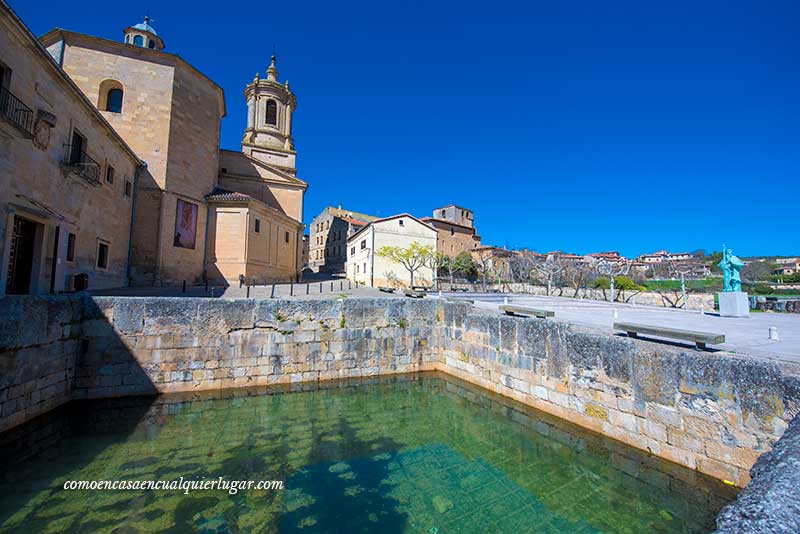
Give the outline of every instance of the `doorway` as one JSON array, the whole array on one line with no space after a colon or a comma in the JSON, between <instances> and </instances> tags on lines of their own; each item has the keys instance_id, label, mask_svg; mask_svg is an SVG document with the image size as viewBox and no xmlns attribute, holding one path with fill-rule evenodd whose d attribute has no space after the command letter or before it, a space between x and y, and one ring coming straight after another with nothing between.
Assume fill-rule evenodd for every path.
<instances>
[{"instance_id":1,"label":"doorway","mask_svg":"<svg viewBox=\"0 0 800 534\"><path fill-rule=\"evenodd\" d=\"M37 229L37 223L28 220L15 215L11 236L6 293L11 294L29 294L31 290L31 279L33 271Z\"/></svg>"}]
</instances>

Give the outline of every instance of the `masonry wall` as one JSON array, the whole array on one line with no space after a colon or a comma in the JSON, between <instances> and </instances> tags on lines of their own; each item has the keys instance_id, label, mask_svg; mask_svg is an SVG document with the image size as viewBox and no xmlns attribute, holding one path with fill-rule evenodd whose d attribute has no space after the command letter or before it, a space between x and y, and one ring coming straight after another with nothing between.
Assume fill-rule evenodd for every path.
<instances>
[{"instance_id":1,"label":"masonry wall","mask_svg":"<svg viewBox=\"0 0 800 534\"><path fill-rule=\"evenodd\" d=\"M3 380L0 398L9 399L11 388L36 380L27 395L48 389L52 367L65 376L54 405L69 398L70 372L74 372L73 399L295 383L353 377L367 377L425 370L440 370L668 460L744 487L749 479L748 470L762 453L771 449L800 407L800 383L770 362L723 353L698 352L584 330L556 321L505 317L482 312L466 304L430 299L232 300L180 298L84 298L75 312L76 300L42 299L46 304L3 304L21 324L54 324L42 337L26 328L4 326L2 350ZM8 413L4 399L1 428L8 428L42 412L48 405L39 405L14 417L16 401Z\"/></svg>"},{"instance_id":2,"label":"masonry wall","mask_svg":"<svg viewBox=\"0 0 800 534\"><path fill-rule=\"evenodd\" d=\"M18 296L8 296L0 300L0 432L4 431L45 413L71 400L76 360L80 347L82 303L78 297L51 297L34 298Z\"/></svg>"}]
</instances>

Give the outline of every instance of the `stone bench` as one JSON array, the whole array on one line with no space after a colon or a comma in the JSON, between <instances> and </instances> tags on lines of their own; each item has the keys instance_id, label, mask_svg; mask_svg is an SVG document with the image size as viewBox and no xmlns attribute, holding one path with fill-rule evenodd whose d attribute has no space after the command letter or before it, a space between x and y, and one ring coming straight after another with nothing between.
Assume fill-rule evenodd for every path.
<instances>
[{"instance_id":1,"label":"stone bench","mask_svg":"<svg viewBox=\"0 0 800 534\"><path fill-rule=\"evenodd\" d=\"M415 298L423 298L426 294L423 292L412 290L405 290L404 294L405 294L406 297Z\"/></svg>"},{"instance_id":2,"label":"stone bench","mask_svg":"<svg viewBox=\"0 0 800 534\"><path fill-rule=\"evenodd\" d=\"M613 329L625 331L629 337L635 338L640 334L650 335L659 337L689 341L695 343L698 349L705 349L707 344L720 344L725 342L725 336L722 334L675 329L657 326L629 323L613 323Z\"/></svg>"},{"instance_id":3,"label":"stone bench","mask_svg":"<svg viewBox=\"0 0 800 534\"><path fill-rule=\"evenodd\" d=\"M384 286L379 286L378 289L379 291L387 293L393 293L395 292L395 288Z\"/></svg>"},{"instance_id":4,"label":"stone bench","mask_svg":"<svg viewBox=\"0 0 800 534\"><path fill-rule=\"evenodd\" d=\"M420 286L414 285L416 286L411 286L411 290L413 291L424 292L431 290L431 288L427 286Z\"/></svg>"},{"instance_id":5,"label":"stone bench","mask_svg":"<svg viewBox=\"0 0 800 534\"><path fill-rule=\"evenodd\" d=\"M556 314L551 310L547 310L515 306L507 305L503 305L498 308L508 315L526 317L534 317L541 318L552 317Z\"/></svg>"}]
</instances>

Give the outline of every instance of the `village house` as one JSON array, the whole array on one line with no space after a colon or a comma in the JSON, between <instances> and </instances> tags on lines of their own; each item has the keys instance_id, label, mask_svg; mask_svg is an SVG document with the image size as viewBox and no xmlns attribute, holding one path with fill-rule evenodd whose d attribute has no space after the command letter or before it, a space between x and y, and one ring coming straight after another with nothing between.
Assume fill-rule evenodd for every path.
<instances>
[{"instance_id":1,"label":"village house","mask_svg":"<svg viewBox=\"0 0 800 534\"><path fill-rule=\"evenodd\" d=\"M310 226L309 261L308 265L314 272L345 273L348 254L347 244L348 238L372 221L378 219L376 217L344 209L340 205L336 207L327 206L312 221Z\"/></svg>"},{"instance_id":2,"label":"village house","mask_svg":"<svg viewBox=\"0 0 800 534\"><path fill-rule=\"evenodd\" d=\"M373 220L349 237L347 241L348 252L347 269L347 279L371 287L389 286L394 287L407 287L411 285L411 278L408 269L377 253L385 246L407 248L413 243L431 247L435 252L437 241L437 233L436 229L419 219L408 214L400 214L385 218ZM414 272L414 285L433 286L434 274L430 267L424 266Z\"/></svg>"},{"instance_id":3,"label":"village house","mask_svg":"<svg viewBox=\"0 0 800 534\"><path fill-rule=\"evenodd\" d=\"M462 252L469 252L481 245L481 240L474 225L474 214L471 210L453 204L433 210L433 216L420 219L437 230L437 250L448 257L455 257Z\"/></svg>"},{"instance_id":4,"label":"village house","mask_svg":"<svg viewBox=\"0 0 800 534\"><path fill-rule=\"evenodd\" d=\"M137 185L147 173L137 154L67 74L63 71L5 2L0 2L0 170L0 294L32 294L79 290L87 287L106 288L128 285L131 219Z\"/></svg>"}]
</instances>

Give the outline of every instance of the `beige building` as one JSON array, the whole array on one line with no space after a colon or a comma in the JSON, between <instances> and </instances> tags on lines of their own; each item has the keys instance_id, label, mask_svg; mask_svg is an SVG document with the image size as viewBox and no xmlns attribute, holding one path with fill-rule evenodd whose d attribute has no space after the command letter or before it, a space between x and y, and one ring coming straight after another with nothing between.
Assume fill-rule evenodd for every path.
<instances>
[{"instance_id":1,"label":"beige building","mask_svg":"<svg viewBox=\"0 0 800 534\"><path fill-rule=\"evenodd\" d=\"M57 64L5 2L0 2L0 242L0 294L40 293L66 291L85 288L107 288L127 285L131 219L137 180L141 179L140 162L136 153L115 130L106 114L99 112L95 105Z\"/></svg>"},{"instance_id":2,"label":"beige building","mask_svg":"<svg viewBox=\"0 0 800 534\"><path fill-rule=\"evenodd\" d=\"M455 257L462 252L470 252L481 245L481 238L477 234L474 224L474 212L465 208L453 204L433 210L433 216L421 219L437 230L437 250L446 256Z\"/></svg>"},{"instance_id":3,"label":"beige building","mask_svg":"<svg viewBox=\"0 0 800 534\"><path fill-rule=\"evenodd\" d=\"M402 265L376 254L383 246L393 246L406 248L415 242L422 246L429 246L436 251L437 235L436 229L419 219L408 214L400 214L394 216L375 220L363 227L348 238L347 279L372 287L388 286L395 287L408 287L411 281L410 272ZM423 266L414 272L414 285L433 285L433 273L431 268Z\"/></svg>"},{"instance_id":4,"label":"beige building","mask_svg":"<svg viewBox=\"0 0 800 534\"><path fill-rule=\"evenodd\" d=\"M138 284L239 280L241 275L258 282L298 279L302 266L303 198L308 184L297 178L291 122L296 100L287 83L279 83L274 56L263 80L259 75L245 88L248 117L241 151L220 150L220 123L225 114L224 90L180 57L164 51L164 42L147 19L142 23L125 29L122 43L59 29L51 30L40 41L117 132L148 165L137 187L132 260L133 281Z\"/></svg>"},{"instance_id":5,"label":"beige building","mask_svg":"<svg viewBox=\"0 0 800 534\"><path fill-rule=\"evenodd\" d=\"M345 273L348 253L347 240L355 233L360 230L370 222L378 219L376 217L345 209L340 206L336 207L328 206L312 220L310 228L309 261L309 267L315 272Z\"/></svg>"}]
</instances>

